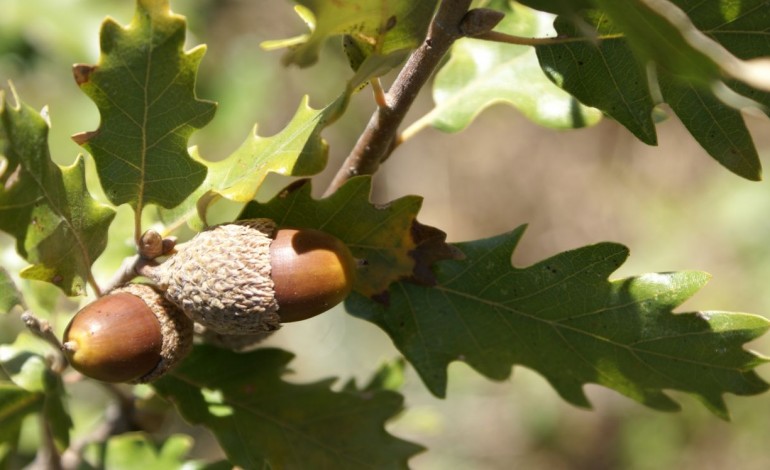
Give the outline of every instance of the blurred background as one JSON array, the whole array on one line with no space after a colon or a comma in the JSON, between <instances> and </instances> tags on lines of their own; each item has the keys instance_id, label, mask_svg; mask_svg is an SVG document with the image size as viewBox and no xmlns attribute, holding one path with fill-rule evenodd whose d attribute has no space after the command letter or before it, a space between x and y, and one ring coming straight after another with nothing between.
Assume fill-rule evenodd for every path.
<instances>
[{"instance_id":1,"label":"blurred background","mask_svg":"<svg viewBox=\"0 0 770 470\"><path fill-rule=\"evenodd\" d=\"M673 117L658 126L659 146L647 147L616 123L606 120L593 128L562 132L537 127L511 108L499 106L486 111L469 129L455 135L426 130L398 149L375 178L374 202L385 202L411 193L425 197L419 221L443 229L451 242L489 237L528 223L528 229L512 260L523 267L568 249L607 240L623 243L631 249L631 257L613 276L617 278L649 272L695 269L712 273L713 281L678 311L727 310L770 315L770 291L765 286L770 273L770 185L742 180L715 163ZM565 403L538 374L517 366L511 379L501 383L490 382L463 364L452 364L447 399L433 398L409 368L403 389L407 410L388 426L394 435L426 445L429 450L409 461L416 469L659 469L770 468L770 452L765 444L770 395L747 398L728 397L733 422L722 422L689 396L673 393L684 409L674 414L657 413L604 388L588 386L594 410L581 410ZM305 30L289 1L189 0L172 2L172 8L189 20L188 47L206 42L208 49L199 74L198 96L220 103L214 122L192 136L204 158L223 159L244 140L256 122L263 137L277 133L289 120L305 93L317 109L334 100L351 74L338 43L328 44L317 66L305 70L280 66L280 53L260 50L260 41L293 36ZM133 2L112 0L1 0L0 5L0 77L7 92L10 79L24 101L36 108L50 107L52 153L57 163L70 164L81 150L68 136L98 127L98 112L90 100L78 90L71 75L71 64L98 61L98 29L105 15L126 25L132 17ZM310 320L286 326L265 344L295 352L291 381L306 382L332 376L365 380L382 362L399 356L388 337L377 328L338 309ZM357 95L343 118L323 133L330 144L330 167L313 181L319 196L364 127L375 106L367 89ZM107 397L88 383L72 386L72 406L78 431L85 432L98 421ZM131 218L122 207L112 233L117 246L95 266L99 279L108 279L122 257L130 254ZM220 455L214 439L205 431L172 419L161 426L159 435L183 431L196 436L193 458L213 459ZM770 125L766 117L746 116L764 162L770 149ZM0 317L0 343L12 341L19 329L18 315ZM4 267L16 272L23 263L12 256L13 241L0 237ZM431 109L430 90L425 89L406 122L412 121ZM34 453L36 433L27 430L24 443ZM770 353L769 337L749 346ZM267 186L275 191L287 182L276 178ZM56 304L39 308L56 312ZM769 380L767 367L758 372ZM25 289L45 289L38 283ZM100 192L92 180L90 190Z\"/></svg>"}]
</instances>

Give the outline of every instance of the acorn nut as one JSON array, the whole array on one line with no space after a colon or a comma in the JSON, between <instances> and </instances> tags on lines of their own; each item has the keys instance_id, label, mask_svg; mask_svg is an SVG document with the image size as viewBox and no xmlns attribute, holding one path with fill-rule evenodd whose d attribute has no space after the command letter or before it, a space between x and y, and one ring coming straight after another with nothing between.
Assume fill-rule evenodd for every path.
<instances>
[{"instance_id":1,"label":"acorn nut","mask_svg":"<svg viewBox=\"0 0 770 470\"><path fill-rule=\"evenodd\" d=\"M306 319L326 311L345 299L351 291L356 269L356 262L346 245L338 239L322 231L307 229L277 228L271 219L251 219L212 227L199 233L190 241L176 247L176 253L161 264L144 268L140 273L154 280L166 297L179 306L196 322L217 333L241 335L258 333L278 329L281 323Z\"/></svg>"},{"instance_id":2,"label":"acorn nut","mask_svg":"<svg viewBox=\"0 0 770 470\"><path fill-rule=\"evenodd\" d=\"M72 366L84 375L105 382L126 382L141 383L153 381L167 372L190 352L193 338L193 323L177 306L170 302L151 286L142 284L129 284L119 288L87 305L74 316L65 330L62 349Z\"/></svg>"}]
</instances>

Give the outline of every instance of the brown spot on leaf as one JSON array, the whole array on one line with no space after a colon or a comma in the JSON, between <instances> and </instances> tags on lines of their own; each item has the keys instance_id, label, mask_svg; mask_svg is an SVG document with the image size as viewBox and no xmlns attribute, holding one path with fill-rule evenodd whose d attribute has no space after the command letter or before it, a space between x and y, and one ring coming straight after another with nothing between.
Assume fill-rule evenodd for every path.
<instances>
[{"instance_id":1,"label":"brown spot on leaf","mask_svg":"<svg viewBox=\"0 0 770 470\"><path fill-rule=\"evenodd\" d=\"M464 254L453 245L446 243L446 233L434 227L424 225L415 220L412 225L411 230L411 235L416 247L409 254L416 261L410 281L425 285L431 286L436 284L436 280L432 268L435 263L442 260L457 260L464 259Z\"/></svg>"},{"instance_id":2,"label":"brown spot on leaf","mask_svg":"<svg viewBox=\"0 0 770 470\"><path fill-rule=\"evenodd\" d=\"M98 135L98 131L86 131L88 132L83 132L72 135L71 138L77 144L82 146L86 144L90 140L97 135Z\"/></svg>"},{"instance_id":3,"label":"brown spot on leaf","mask_svg":"<svg viewBox=\"0 0 770 470\"><path fill-rule=\"evenodd\" d=\"M390 31L392 29L396 26L397 22L397 17L394 15L389 18L388 17L387 23L386 23L384 32Z\"/></svg>"},{"instance_id":4,"label":"brown spot on leaf","mask_svg":"<svg viewBox=\"0 0 770 470\"><path fill-rule=\"evenodd\" d=\"M81 86L89 81L92 74L96 68L95 66L83 64L74 64L73 67L73 75L78 86Z\"/></svg>"}]
</instances>

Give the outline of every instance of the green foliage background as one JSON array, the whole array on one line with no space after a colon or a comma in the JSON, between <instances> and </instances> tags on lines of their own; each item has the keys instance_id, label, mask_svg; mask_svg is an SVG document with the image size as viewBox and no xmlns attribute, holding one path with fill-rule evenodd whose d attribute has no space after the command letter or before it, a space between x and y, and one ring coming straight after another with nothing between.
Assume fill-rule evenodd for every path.
<instances>
[{"instance_id":1,"label":"green foliage background","mask_svg":"<svg viewBox=\"0 0 770 470\"><path fill-rule=\"evenodd\" d=\"M770 274L769 222L770 190L765 183L750 183L727 172L703 152L674 118L658 127L659 147L646 147L617 124L606 120L595 128L559 133L535 126L510 108L494 107L462 133L449 135L426 131L397 152L377 177L375 200L388 201L410 193L425 196L420 221L446 230L451 241L482 238L530 224L513 261L523 267L562 251L605 240L615 240L631 247L631 257L613 277L652 271L702 270L716 274L714 281L683 306L687 311L704 307L763 313L770 312L770 295L764 285ZM595 411L579 410L565 403L541 377L520 367L508 382L493 384L459 363L452 364L446 402L433 398L410 368L404 386L407 412L389 427L392 433L434 449L410 461L417 468L503 468L515 461L519 468L664 468L765 468L770 457L764 452L765 424L770 412L770 399L765 395L748 398L726 397L733 415L732 424L719 421L691 399L674 394L685 406L681 414L660 414L596 386L586 389ZM273 135L289 121L304 93L316 109L332 101L339 90L340 74L348 75L345 57L327 45L322 51L323 64L313 69L282 68L280 53L259 50L260 41L294 35L302 26L286 2L227 2L194 0L174 3L174 10L188 17L193 43L208 43L197 86L199 95L220 103L215 120L192 138L209 155L228 155L258 121L261 135ZM95 63L98 53L94 39L104 16L111 15L124 25L132 16L133 2L71 0L65 8L53 0L12 0L3 2L0 18L0 77L10 78L28 103L38 108L48 103L53 123L51 144L57 164L70 165L81 150L68 136L98 126L98 111L68 78L72 61ZM293 381L305 382L331 376L366 378L384 360L397 355L390 341L373 326L336 310L307 322L289 326L267 344L295 352ZM357 95L341 122L324 132L332 150L329 167L319 180L326 182L367 120L372 106L368 92ZM73 387L74 418L79 429L85 429L103 408L103 396L88 383ZM194 432L197 438L191 456L211 459L211 438L176 422L163 424L163 433ZM2 266L15 269L22 264L10 254L13 241L0 234ZM11 342L19 328L14 318L0 317L0 342ZM97 262L97 275L113 272L123 253ZM763 161L770 151L770 133L753 132ZM36 449L34 429L28 425L21 441L29 453ZM416 119L431 106L427 91L413 114ZM130 212L122 207L116 224L130 224ZM767 120L749 117L749 128L767 126ZM286 182L271 176L269 187L278 189ZM763 339L755 348L767 352L770 341Z\"/></svg>"}]
</instances>

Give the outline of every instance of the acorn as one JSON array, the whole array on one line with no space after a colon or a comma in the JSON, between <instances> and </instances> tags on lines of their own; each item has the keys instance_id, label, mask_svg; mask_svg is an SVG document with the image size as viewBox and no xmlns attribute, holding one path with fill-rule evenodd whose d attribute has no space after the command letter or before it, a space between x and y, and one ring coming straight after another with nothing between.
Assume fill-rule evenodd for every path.
<instances>
[{"instance_id":1,"label":"acorn","mask_svg":"<svg viewBox=\"0 0 770 470\"><path fill-rule=\"evenodd\" d=\"M218 225L201 232L188 242L176 247L176 252L161 264L145 266L140 272L154 281L168 299L176 304L196 322L217 333L228 335L254 334L279 329L280 323L297 321L312 317L330 309L346 298L352 289L357 263L347 246L334 236L318 230L310 229L277 228L273 220L261 218Z\"/></svg>"},{"instance_id":2,"label":"acorn","mask_svg":"<svg viewBox=\"0 0 770 470\"><path fill-rule=\"evenodd\" d=\"M156 380L170 370L188 354L192 346L193 334L193 322L176 306L154 288L144 284L127 284L83 307L71 320L64 333L62 349L72 366L84 375L105 382L122 382L143 383Z\"/></svg>"}]
</instances>

